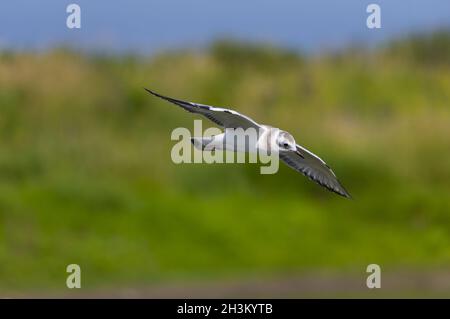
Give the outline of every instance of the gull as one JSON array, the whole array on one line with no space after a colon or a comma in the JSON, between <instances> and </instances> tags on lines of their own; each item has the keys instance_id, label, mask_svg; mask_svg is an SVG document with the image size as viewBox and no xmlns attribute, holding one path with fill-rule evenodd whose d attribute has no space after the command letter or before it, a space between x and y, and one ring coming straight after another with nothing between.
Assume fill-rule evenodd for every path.
<instances>
[{"instance_id":1,"label":"gull","mask_svg":"<svg viewBox=\"0 0 450 319\"><path fill-rule=\"evenodd\" d=\"M273 132L276 145L279 150L279 158L286 164L293 169L301 173L313 181L331 191L347 198L351 198L351 196L341 184L332 170L322 159L305 148L297 144L293 136L289 133L283 130L273 129L273 127L259 124L250 118L233 110L219 107L185 101L165 96L146 88L143 88L148 92L153 95L179 106L189 112L199 114L203 116L225 129L225 133L214 136L210 138L196 138L190 139L195 146L204 150L210 143L216 149L225 142L227 129L247 129L252 128L263 132L258 140L257 147L261 148L269 143L267 139ZM247 151L249 150L238 146L233 146L233 151Z\"/></svg>"}]
</instances>

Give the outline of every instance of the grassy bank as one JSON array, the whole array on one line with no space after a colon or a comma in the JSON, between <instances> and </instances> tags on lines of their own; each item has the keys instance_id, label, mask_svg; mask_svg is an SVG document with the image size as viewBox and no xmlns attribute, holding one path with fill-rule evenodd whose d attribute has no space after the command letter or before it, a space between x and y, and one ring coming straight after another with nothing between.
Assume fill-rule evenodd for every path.
<instances>
[{"instance_id":1,"label":"grassy bank","mask_svg":"<svg viewBox=\"0 0 450 319\"><path fill-rule=\"evenodd\" d=\"M0 291L25 291L31 289L65 289L66 264L77 263L83 268L83 287L129 285L181 279L198 279L294 273L310 270L363 271L368 263L377 263L388 269L440 269L450 267L450 146L450 73L449 54L435 54L449 49L450 39L444 34L400 41L375 51L349 50L338 54L306 57L276 48L220 42L204 52L168 52L152 58L89 56L60 49L45 53L0 53ZM231 107L259 121L286 129L301 143L326 160L355 199L348 201L326 191L283 165L277 175L260 175L256 164L210 165L204 164L176 165L170 159L172 129L178 127L192 128L194 116L145 94L144 85L167 95L208 104Z\"/></svg>"}]
</instances>

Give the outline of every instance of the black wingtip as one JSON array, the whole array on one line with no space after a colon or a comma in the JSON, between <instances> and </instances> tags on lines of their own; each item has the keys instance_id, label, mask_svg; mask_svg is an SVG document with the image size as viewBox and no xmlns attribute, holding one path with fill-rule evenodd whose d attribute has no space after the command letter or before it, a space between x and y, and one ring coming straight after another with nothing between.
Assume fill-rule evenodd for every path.
<instances>
[{"instance_id":1,"label":"black wingtip","mask_svg":"<svg viewBox=\"0 0 450 319\"><path fill-rule=\"evenodd\" d=\"M331 187L325 184L316 181L316 180L312 180L321 186L325 187L328 191L332 192L340 196L348 199L353 200L353 196L345 189L339 181L338 180L339 186L340 187Z\"/></svg>"},{"instance_id":2,"label":"black wingtip","mask_svg":"<svg viewBox=\"0 0 450 319\"><path fill-rule=\"evenodd\" d=\"M170 102L174 104L176 104L185 108L184 104L185 105L189 105L193 103L181 100L180 100L166 96L160 94L156 92L144 87L145 90L149 93L157 97Z\"/></svg>"},{"instance_id":3,"label":"black wingtip","mask_svg":"<svg viewBox=\"0 0 450 319\"><path fill-rule=\"evenodd\" d=\"M350 200L353 200L354 199L352 195L342 186L343 185L339 183L341 190L339 192L335 192L338 194Z\"/></svg>"},{"instance_id":4,"label":"black wingtip","mask_svg":"<svg viewBox=\"0 0 450 319\"><path fill-rule=\"evenodd\" d=\"M353 196L351 194L347 193L343 194L342 196L350 200L354 200Z\"/></svg>"},{"instance_id":5,"label":"black wingtip","mask_svg":"<svg viewBox=\"0 0 450 319\"><path fill-rule=\"evenodd\" d=\"M145 87L143 87L144 89L145 90L149 93L153 95L161 98L166 98L157 93Z\"/></svg>"}]
</instances>

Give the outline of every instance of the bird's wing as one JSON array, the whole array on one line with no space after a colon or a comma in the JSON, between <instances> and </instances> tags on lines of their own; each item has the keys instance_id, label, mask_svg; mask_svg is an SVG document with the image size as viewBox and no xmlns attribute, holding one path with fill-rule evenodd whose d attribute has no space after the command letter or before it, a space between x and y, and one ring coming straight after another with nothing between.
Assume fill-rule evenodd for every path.
<instances>
[{"instance_id":1,"label":"bird's wing","mask_svg":"<svg viewBox=\"0 0 450 319\"><path fill-rule=\"evenodd\" d=\"M324 161L314 154L301 146L297 145L297 151L292 151L280 152L279 154L280 158L290 167L300 172L315 182L331 191L348 198L351 198L351 196L340 183L331 169Z\"/></svg>"},{"instance_id":2,"label":"bird's wing","mask_svg":"<svg viewBox=\"0 0 450 319\"><path fill-rule=\"evenodd\" d=\"M145 88L145 90L153 95L168 101L179 106L188 111L193 113L197 113L202 115L218 125L224 128L243 128L244 130L248 128L252 128L259 129L260 125L254 121L250 118L235 111L228 109L205 105L176 99L164 96Z\"/></svg>"}]
</instances>

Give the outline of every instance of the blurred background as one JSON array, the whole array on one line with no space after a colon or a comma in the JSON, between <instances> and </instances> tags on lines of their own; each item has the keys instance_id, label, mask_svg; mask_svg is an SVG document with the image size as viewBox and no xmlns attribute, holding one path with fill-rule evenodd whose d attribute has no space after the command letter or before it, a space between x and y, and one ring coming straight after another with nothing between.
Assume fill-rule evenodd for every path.
<instances>
[{"instance_id":1,"label":"blurred background","mask_svg":"<svg viewBox=\"0 0 450 319\"><path fill-rule=\"evenodd\" d=\"M446 1L376 1L381 7L381 29L366 28L368 1L180 1L75 1L81 8L81 30L66 28L68 1L38 1L5 1L0 4L0 297L88 296L158 297L450 297L450 3ZM289 130L299 142L326 160L355 199L350 201L330 193L284 165L276 175L259 175L259 164L174 164L171 160L171 131L177 127L193 128L193 120L199 118L146 94L144 86L166 95L202 103L233 108L259 121ZM370 290L366 287L366 266L375 263L382 267L382 289ZM66 286L66 265L79 264L82 271L82 289L69 290ZM204 120L203 128L213 125Z\"/></svg>"}]
</instances>

